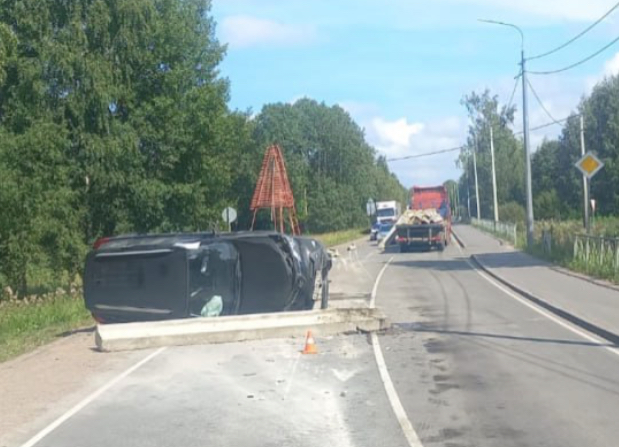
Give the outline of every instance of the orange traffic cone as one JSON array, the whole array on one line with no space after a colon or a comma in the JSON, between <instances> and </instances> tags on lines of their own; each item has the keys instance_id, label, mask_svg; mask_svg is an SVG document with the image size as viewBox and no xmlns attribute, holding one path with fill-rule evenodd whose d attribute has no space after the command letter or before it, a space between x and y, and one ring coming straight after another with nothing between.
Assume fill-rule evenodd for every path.
<instances>
[{"instance_id":1,"label":"orange traffic cone","mask_svg":"<svg viewBox=\"0 0 619 447\"><path fill-rule=\"evenodd\" d=\"M305 346L303 351L301 352L304 354L316 354L318 353L316 345L311 331L307 331L306 340Z\"/></svg>"}]
</instances>

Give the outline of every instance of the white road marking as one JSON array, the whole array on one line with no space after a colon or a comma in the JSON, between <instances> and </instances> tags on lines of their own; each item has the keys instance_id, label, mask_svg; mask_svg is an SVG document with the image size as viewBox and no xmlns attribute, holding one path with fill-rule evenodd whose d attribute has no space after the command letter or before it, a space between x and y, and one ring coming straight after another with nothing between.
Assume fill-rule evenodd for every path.
<instances>
[{"instance_id":1,"label":"white road marking","mask_svg":"<svg viewBox=\"0 0 619 447\"><path fill-rule=\"evenodd\" d=\"M375 307L375 303L377 291L378 286L383 275L385 271L394 258L393 255L386 263L382 268L377 276L371 293L371 297L369 305L370 309Z\"/></svg>"},{"instance_id":2,"label":"white road marking","mask_svg":"<svg viewBox=\"0 0 619 447\"><path fill-rule=\"evenodd\" d=\"M376 361L380 376L389 401L393 411L406 438L410 447L423 447L423 446L409 419L402 405L393 383L384 359L378 337L375 332L371 332L371 340ZM383 267L377 276L374 285L371 296L370 305L373 308L375 304L377 289L384 273L394 257L391 257Z\"/></svg>"},{"instance_id":3,"label":"white road marking","mask_svg":"<svg viewBox=\"0 0 619 447\"><path fill-rule=\"evenodd\" d=\"M356 375L358 371L356 370L340 370L332 368L331 370L336 378L342 382L346 382Z\"/></svg>"},{"instance_id":4,"label":"white road marking","mask_svg":"<svg viewBox=\"0 0 619 447\"><path fill-rule=\"evenodd\" d=\"M297 368L299 362L301 357L303 354L299 352L299 353L296 354L296 357L294 361L292 371L287 382L287 384L284 392L283 399L284 400L288 397Z\"/></svg>"},{"instance_id":5,"label":"white road marking","mask_svg":"<svg viewBox=\"0 0 619 447\"><path fill-rule=\"evenodd\" d=\"M66 421L100 396L109 389L126 377L151 360L165 350L166 348L162 347L152 353L120 374L103 386L88 396L69 410L46 427L20 447L32 447L40 441L46 436L61 425Z\"/></svg>"},{"instance_id":6,"label":"white road marking","mask_svg":"<svg viewBox=\"0 0 619 447\"><path fill-rule=\"evenodd\" d=\"M488 282L512 298L550 320L577 335L591 342L598 344L608 351L616 355L619 355L619 349L609 346L604 346L605 342L597 337L591 335L587 332L576 327L526 299L508 289L493 279L484 272L479 270L470 260L466 259L467 264L479 275ZM463 254L461 247L456 243L461 254Z\"/></svg>"},{"instance_id":7,"label":"white road marking","mask_svg":"<svg viewBox=\"0 0 619 447\"><path fill-rule=\"evenodd\" d=\"M408 442L410 447L423 447L423 446L409 419L408 418L399 398L392 381L385 362L379 342L378 337L374 331L371 335L372 344L380 376L382 381L389 401L404 434Z\"/></svg>"},{"instance_id":8,"label":"white road marking","mask_svg":"<svg viewBox=\"0 0 619 447\"><path fill-rule=\"evenodd\" d=\"M364 261L368 259L370 257L377 253L377 252L373 250L367 254L363 259Z\"/></svg>"}]
</instances>

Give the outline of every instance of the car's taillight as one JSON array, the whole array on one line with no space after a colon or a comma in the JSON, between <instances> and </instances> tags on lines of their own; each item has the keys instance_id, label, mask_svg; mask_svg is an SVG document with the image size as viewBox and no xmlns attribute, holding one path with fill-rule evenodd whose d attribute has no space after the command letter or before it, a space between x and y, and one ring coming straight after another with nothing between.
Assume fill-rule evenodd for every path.
<instances>
[{"instance_id":1,"label":"car's taillight","mask_svg":"<svg viewBox=\"0 0 619 447\"><path fill-rule=\"evenodd\" d=\"M95 250L99 248L103 245L107 243L110 239L107 237L103 237L98 239L97 239L93 245L93 249L95 249Z\"/></svg>"}]
</instances>

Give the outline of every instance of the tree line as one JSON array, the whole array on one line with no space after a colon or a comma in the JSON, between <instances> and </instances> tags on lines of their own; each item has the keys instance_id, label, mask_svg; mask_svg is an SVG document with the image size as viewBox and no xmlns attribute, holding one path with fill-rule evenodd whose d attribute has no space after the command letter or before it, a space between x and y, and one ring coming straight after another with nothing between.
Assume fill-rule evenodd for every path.
<instances>
[{"instance_id":1,"label":"tree line","mask_svg":"<svg viewBox=\"0 0 619 447\"><path fill-rule=\"evenodd\" d=\"M580 115L584 117L584 139L586 149L595 153L606 166L591 180L590 197L596 200L596 214L605 216L616 215L619 208L619 78L615 76L604 79L593 88L591 94L582 98L573 115L564 122L560 135L555 139L545 139L540 146L532 155L532 184L535 219L580 219L583 213L583 188L582 175L574 165L581 156ZM501 106L497 97L487 90L481 93L471 93L463 98L462 103L466 108L471 121L468 138L457 162L464 170L458 182L457 193L460 199L459 213L464 216L468 215L468 197L473 218L477 214L475 192L473 150L476 150L477 171L480 196L480 209L482 218L493 219L493 207L490 144L490 126L493 130L499 213L500 221L522 222L525 218L525 172L522 134L513 132L513 126L515 107Z\"/></svg>"},{"instance_id":2,"label":"tree line","mask_svg":"<svg viewBox=\"0 0 619 447\"><path fill-rule=\"evenodd\" d=\"M249 205L266 147L274 142L282 146L302 226L309 232L324 232L366 225L365 204L368 198L406 200L406 192L386 163L365 140L364 132L340 106L331 106L306 98L291 104L266 104L258 114L229 108L230 83L218 70L227 49L216 38L209 0L0 0L0 239L0 286L25 291L67 282L81 271L83 260L93 241L102 236L129 233L209 230L221 224L221 210L228 205L239 210L238 229L247 229L251 220ZM258 227L269 228L268 212L259 216Z\"/></svg>"}]
</instances>

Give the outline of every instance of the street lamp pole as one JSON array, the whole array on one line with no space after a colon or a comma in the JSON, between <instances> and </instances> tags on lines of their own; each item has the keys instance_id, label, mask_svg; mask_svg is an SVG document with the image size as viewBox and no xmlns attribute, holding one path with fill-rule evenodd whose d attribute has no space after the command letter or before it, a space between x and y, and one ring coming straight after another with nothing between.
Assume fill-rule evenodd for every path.
<instances>
[{"instance_id":1,"label":"street lamp pole","mask_svg":"<svg viewBox=\"0 0 619 447\"><path fill-rule=\"evenodd\" d=\"M476 209L477 219L479 220L481 219L480 206L479 188L478 181L478 176L476 159L477 145L477 139L474 134L473 158L474 168L475 189L476 201Z\"/></svg>"},{"instance_id":2,"label":"street lamp pole","mask_svg":"<svg viewBox=\"0 0 619 447\"><path fill-rule=\"evenodd\" d=\"M495 227L499 220L497 192L496 174L495 161L494 143L493 132L493 128L490 124L490 140L491 156L492 174L493 196L494 219Z\"/></svg>"},{"instance_id":3,"label":"street lamp pole","mask_svg":"<svg viewBox=\"0 0 619 447\"><path fill-rule=\"evenodd\" d=\"M518 31L521 38L521 69L523 100L523 126L525 153L526 189L526 215L527 237L527 245L532 246L534 242L534 221L532 191L531 168L530 141L529 134L528 111L527 83L526 72L526 60L524 50L524 35L521 29L514 24L491 20L484 20L480 19L481 22L510 27Z\"/></svg>"}]
</instances>

